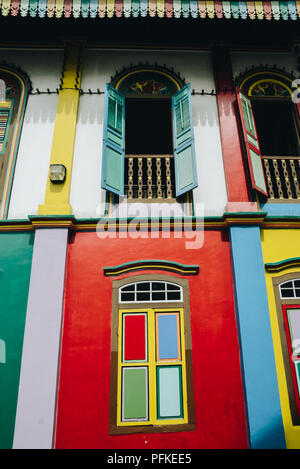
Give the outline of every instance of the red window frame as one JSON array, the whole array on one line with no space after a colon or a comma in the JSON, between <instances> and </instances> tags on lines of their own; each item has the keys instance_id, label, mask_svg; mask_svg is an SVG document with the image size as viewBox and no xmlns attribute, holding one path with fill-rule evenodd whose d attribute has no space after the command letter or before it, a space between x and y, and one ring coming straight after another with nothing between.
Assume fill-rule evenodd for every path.
<instances>
[{"instance_id":1,"label":"red window frame","mask_svg":"<svg viewBox=\"0 0 300 469\"><path fill-rule=\"evenodd\" d=\"M300 309L300 305L292 304L290 305L286 304L282 306L284 325L286 334L288 350L289 360L291 372L294 391L297 411L300 417L300 391L298 387L296 372L294 363L294 359L300 360L300 354L294 355L293 352L291 336L290 329L287 312L288 309Z\"/></svg>"}]
</instances>

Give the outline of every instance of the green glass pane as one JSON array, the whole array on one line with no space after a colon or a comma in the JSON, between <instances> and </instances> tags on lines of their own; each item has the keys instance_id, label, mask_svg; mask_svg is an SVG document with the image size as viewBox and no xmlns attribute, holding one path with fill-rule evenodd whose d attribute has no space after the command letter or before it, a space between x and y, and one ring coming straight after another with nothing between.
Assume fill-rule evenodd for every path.
<instances>
[{"instance_id":1,"label":"green glass pane","mask_svg":"<svg viewBox=\"0 0 300 469\"><path fill-rule=\"evenodd\" d=\"M181 366L162 366L157 368L157 380L158 412L158 419L175 418L183 418L182 393L182 387Z\"/></svg>"},{"instance_id":2,"label":"green glass pane","mask_svg":"<svg viewBox=\"0 0 300 469\"><path fill-rule=\"evenodd\" d=\"M146 367L123 367L122 392L122 421L131 421L148 420L148 371Z\"/></svg>"}]
</instances>

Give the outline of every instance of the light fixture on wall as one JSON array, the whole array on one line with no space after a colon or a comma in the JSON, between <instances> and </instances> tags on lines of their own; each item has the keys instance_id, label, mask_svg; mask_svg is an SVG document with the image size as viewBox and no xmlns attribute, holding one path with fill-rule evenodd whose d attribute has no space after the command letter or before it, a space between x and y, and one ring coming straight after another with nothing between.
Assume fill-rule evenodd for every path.
<instances>
[{"instance_id":1,"label":"light fixture on wall","mask_svg":"<svg viewBox=\"0 0 300 469\"><path fill-rule=\"evenodd\" d=\"M65 181L66 175L66 168L64 165L60 164L51 164L50 167L50 174L49 172L50 181L55 184L63 183Z\"/></svg>"}]
</instances>

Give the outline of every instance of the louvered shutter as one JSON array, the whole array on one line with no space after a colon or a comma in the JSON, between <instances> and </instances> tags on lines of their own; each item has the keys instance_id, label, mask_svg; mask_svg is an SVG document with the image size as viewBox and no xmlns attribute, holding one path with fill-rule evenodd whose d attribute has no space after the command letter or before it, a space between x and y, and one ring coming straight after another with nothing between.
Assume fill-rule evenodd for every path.
<instances>
[{"instance_id":1,"label":"louvered shutter","mask_svg":"<svg viewBox=\"0 0 300 469\"><path fill-rule=\"evenodd\" d=\"M8 101L0 103L0 155L4 153L5 151L8 137L10 121L11 121L13 107L13 103L11 101Z\"/></svg>"},{"instance_id":2,"label":"louvered shutter","mask_svg":"<svg viewBox=\"0 0 300 469\"><path fill-rule=\"evenodd\" d=\"M243 135L250 174L252 188L267 196L268 194L263 166L260 149L253 112L251 102L252 101L237 88L236 92L237 96L237 100L240 116Z\"/></svg>"},{"instance_id":3,"label":"louvered shutter","mask_svg":"<svg viewBox=\"0 0 300 469\"><path fill-rule=\"evenodd\" d=\"M102 188L110 191L118 195L124 195L124 145L125 123L125 97L114 89L108 85L106 85L105 99L103 141L102 175Z\"/></svg>"},{"instance_id":4,"label":"louvered shutter","mask_svg":"<svg viewBox=\"0 0 300 469\"><path fill-rule=\"evenodd\" d=\"M198 186L195 156L193 124L190 85L187 85L172 97L173 131L174 154L175 172L176 197L186 193L194 188Z\"/></svg>"}]
</instances>

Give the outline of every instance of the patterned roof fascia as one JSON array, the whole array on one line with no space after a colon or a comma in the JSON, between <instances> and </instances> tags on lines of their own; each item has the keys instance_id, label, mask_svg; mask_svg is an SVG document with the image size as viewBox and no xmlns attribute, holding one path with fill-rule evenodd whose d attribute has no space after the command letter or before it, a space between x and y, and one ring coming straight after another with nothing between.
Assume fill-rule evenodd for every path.
<instances>
[{"instance_id":1,"label":"patterned roof fascia","mask_svg":"<svg viewBox=\"0 0 300 469\"><path fill-rule=\"evenodd\" d=\"M170 18L175 17L209 19L237 19L242 20L246 19L255 20L300 20L300 0L276 1L245 1L203 0L2 0L0 10L1 16L21 16L59 18L81 17L86 18L106 17L110 18L117 17L149 17Z\"/></svg>"}]
</instances>

